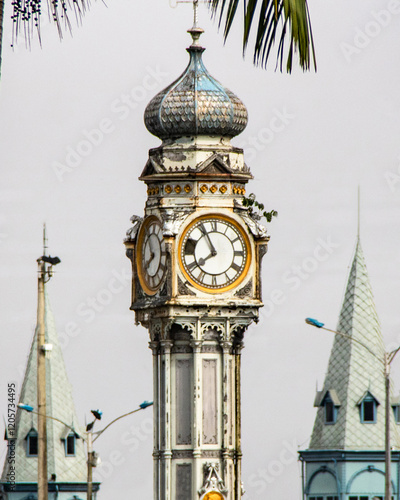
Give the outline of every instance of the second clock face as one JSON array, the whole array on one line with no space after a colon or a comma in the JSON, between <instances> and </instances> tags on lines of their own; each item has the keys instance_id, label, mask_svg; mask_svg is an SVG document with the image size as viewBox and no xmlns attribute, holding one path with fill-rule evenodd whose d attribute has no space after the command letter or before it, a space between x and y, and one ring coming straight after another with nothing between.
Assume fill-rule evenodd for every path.
<instances>
[{"instance_id":1,"label":"second clock face","mask_svg":"<svg viewBox=\"0 0 400 500\"><path fill-rule=\"evenodd\" d=\"M242 227L234 220L226 217L214 215L201 217L190 224L183 233L180 243L180 262L182 270L189 281L200 289L211 292L220 292L229 290L240 283L247 273L250 262L250 246L248 238Z\"/></svg>"},{"instance_id":2,"label":"second clock face","mask_svg":"<svg viewBox=\"0 0 400 500\"><path fill-rule=\"evenodd\" d=\"M145 292L150 295L156 292L160 285L166 270L166 253L165 242L163 238L162 229L161 225L157 218L153 217L149 217L144 223L140 231L138 239L138 273L140 282Z\"/></svg>"}]
</instances>

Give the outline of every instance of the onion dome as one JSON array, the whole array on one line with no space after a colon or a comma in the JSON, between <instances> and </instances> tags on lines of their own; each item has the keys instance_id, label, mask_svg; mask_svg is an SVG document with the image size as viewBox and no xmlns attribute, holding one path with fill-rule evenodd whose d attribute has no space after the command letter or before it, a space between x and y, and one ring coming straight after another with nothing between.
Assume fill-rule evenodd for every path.
<instances>
[{"instance_id":1,"label":"onion dome","mask_svg":"<svg viewBox=\"0 0 400 500\"><path fill-rule=\"evenodd\" d=\"M163 140L169 138L173 138L191 135L224 136L233 137L241 133L246 128L248 117L246 107L236 95L224 87L209 74L202 61L202 54L205 49L196 43L203 30L197 27L189 30L193 39L193 43L187 50L190 56L189 64L181 76L170 85L155 96L148 105L144 115L145 124L149 132Z\"/></svg>"}]
</instances>

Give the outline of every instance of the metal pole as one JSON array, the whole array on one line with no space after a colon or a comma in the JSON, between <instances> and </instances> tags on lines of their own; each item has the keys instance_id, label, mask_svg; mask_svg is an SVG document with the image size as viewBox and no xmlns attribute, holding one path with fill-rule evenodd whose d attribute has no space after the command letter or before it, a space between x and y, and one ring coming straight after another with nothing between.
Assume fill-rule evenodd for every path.
<instances>
[{"instance_id":1,"label":"metal pole","mask_svg":"<svg viewBox=\"0 0 400 500\"><path fill-rule=\"evenodd\" d=\"M87 500L92 500L92 486L93 476L92 472L93 466L93 450L92 431L87 432Z\"/></svg>"},{"instance_id":2,"label":"metal pole","mask_svg":"<svg viewBox=\"0 0 400 500\"><path fill-rule=\"evenodd\" d=\"M389 354L385 352L385 500L391 500L391 457L390 434L390 365Z\"/></svg>"},{"instance_id":3,"label":"metal pole","mask_svg":"<svg viewBox=\"0 0 400 500\"><path fill-rule=\"evenodd\" d=\"M37 396L38 418L38 500L48 500L47 457L47 432L46 409L46 376L45 353L42 347L45 343L45 304L44 287L46 271L46 264L41 260L39 260L38 291L38 310L37 314L38 318L37 347Z\"/></svg>"},{"instance_id":4,"label":"metal pole","mask_svg":"<svg viewBox=\"0 0 400 500\"><path fill-rule=\"evenodd\" d=\"M236 411L235 434L236 432L235 455L235 493L234 500L240 500L242 496L241 477L241 463L242 459L241 438L241 354L242 344L238 343L235 347L235 395Z\"/></svg>"}]
</instances>

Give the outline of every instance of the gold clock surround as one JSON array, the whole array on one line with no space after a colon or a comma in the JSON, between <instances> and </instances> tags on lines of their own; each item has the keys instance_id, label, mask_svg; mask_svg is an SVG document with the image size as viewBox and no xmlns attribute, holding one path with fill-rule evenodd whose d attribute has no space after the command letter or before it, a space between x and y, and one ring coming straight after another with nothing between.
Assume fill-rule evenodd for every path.
<instances>
[{"instance_id":1,"label":"gold clock surround","mask_svg":"<svg viewBox=\"0 0 400 500\"><path fill-rule=\"evenodd\" d=\"M179 267L188 282L201 291L214 294L227 292L238 286L247 276L250 266L252 256L251 249L250 240L243 227L234 219L228 216L220 214L210 213L198 217L193 220L187 225L182 234L179 241L178 250ZM211 285L207 286L203 286L193 278L187 270L183 260L184 246L187 234L201 221L207 222L208 221L216 220L234 227L237 233L239 233L245 249L245 262L241 270L239 275L234 278L234 280L225 286L214 288Z\"/></svg>"}]
</instances>

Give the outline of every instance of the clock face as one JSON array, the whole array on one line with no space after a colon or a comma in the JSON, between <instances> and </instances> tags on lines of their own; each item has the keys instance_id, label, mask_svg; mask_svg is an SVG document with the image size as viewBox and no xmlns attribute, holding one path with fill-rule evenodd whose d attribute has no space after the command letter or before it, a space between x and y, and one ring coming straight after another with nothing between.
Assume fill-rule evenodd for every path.
<instances>
[{"instance_id":1,"label":"clock face","mask_svg":"<svg viewBox=\"0 0 400 500\"><path fill-rule=\"evenodd\" d=\"M160 286L166 270L166 247L162 232L162 228L161 224L156 217L151 216L144 221L138 236L137 257L137 265L139 281L144 291L149 295L154 295Z\"/></svg>"},{"instance_id":2,"label":"clock face","mask_svg":"<svg viewBox=\"0 0 400 500\"><path fill-rule=\"evenodd\" d=\"M185 230L180 241L180 264L183 272L190 283L203 290L214 293L226 291L238 285L246 275L250 264L250 245L248 237L241 226L235 220L222 216L213 215L201 217L192 222Z\"/></svg>"}]
</instances>

